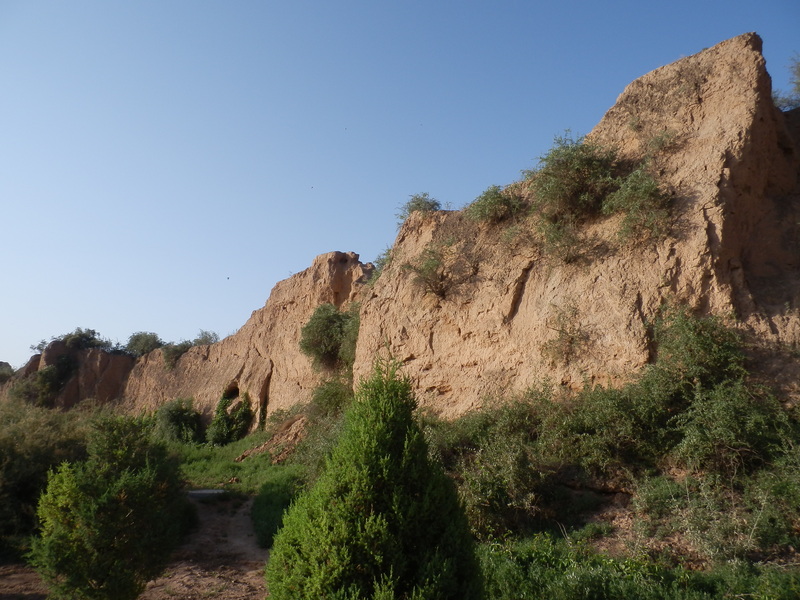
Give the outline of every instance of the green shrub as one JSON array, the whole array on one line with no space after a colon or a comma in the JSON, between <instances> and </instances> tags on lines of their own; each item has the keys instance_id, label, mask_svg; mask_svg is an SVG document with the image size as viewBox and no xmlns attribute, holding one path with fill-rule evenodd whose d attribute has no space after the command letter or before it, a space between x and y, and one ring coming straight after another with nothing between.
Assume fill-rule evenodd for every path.
<instances>
[{"instance_id":1,"label":"green shrub","mask_svg":"<svg viewBox=\"0 0 800 600\"><path fill-rule=\"evenodd\" d=\"M303 482L303 469L296 465L273 465L265 469L266 479L254 500L251 514L258 543L261 547L267 548L271 547L275 533L280 529L283 521L283 515L302 486Z\"/></svg>"},{"instance_id":2,"label":"green shrub","mask_svg":"<svg viewBox=\"0 0 800 600\"><path fill-rule=\"evenodd\" d=\"M347 368L351 368L355 358L355 349L358 336L359 322L358 304L353 304L348 311L341 311L332 304L323 304L317 307L307 323L301 330L300 347L301 351L312 358L316 366L333 369L343 366Z\"/></svg>"},{"instance_id":3,"label":"green shrub","mask_svg":"<svg viewBox=\"0 0 800 600\"><path fill-rule=\"evenodd\" d=\"M736 331L725 326L721 319L715 316L697 317L683 308L666 309L654 324L654 333L657 346L657 360L655 369L666 377L678 383L677 392L690 397L696 387L708 389L719 383L738 380L746 375L741 337Z\"/></svg>"},{"instance_id":4,"label":"green shrub","mask_svg":"<svg viewBox=\"0 0 800 600\"><path fill-rule=\"evenodd\" d=\"M767 394L756 394L741 381L723 382L708 390L698 390L689 407L675 418L675 425L679 430L682 438L674 450L674 456L687 467L695 471L711 471L724 474L730 477L752 471L754 467L770 462L790 444L790 426L786 413L775 399Z\"/></svg>"},{"instance_id":5,"label":"green shrub","mask_svg":"<svg viewBox=\"0 0 800 600\"><path fill-rule=\"evenodd\" d=\"M154 416L153 434L156 439L168 443L202 443L205 438L205 433L201 413L194 408L192 399L183 399L179 398L165 404L157 410Z\"/></svg>"},{"instance_id":6,"label":"green shrub","mask_svg":"<svg viewBox=\"0 0 800 600\"><path fill-rule=\"evenodd\" d=\"M465 213L471 220L493 223L497 223L505 219L515 217L524 206L521 198L512 192L495 185L488 188L465 208Z\"/></svg>"},{"instance_id":7,"label":"green shrub","mask_svg":"<svg viewBox=\"0 0 800 600\"><path fill-rule=\"evenodd\" d=\"M201 329L198 334L196 338L192 341L192 345L195 346L210 345L219 342L220 339L218 334L214 332Z\"/></svg>"},{"instance_id":8,"label":"green shrub","mask_svg":"<svg viewBox=\"0 0 800 600\"><path fill-rule=\"evenodd\" d=\"M164 346L165 344L156 333L148 332L137 332L130 336L125 347L126 352L136 357L142 356Z\"/></svg>"},{"instance_id":9,"label":"green shrub","mask_svg":"<svg viewBox=\"0 0 800 600\"><path fill-rule=\"evenodd\" d=\"M98 422L90 437L88 460L83 463L64 463L49 476L47 489L39 501L38 512L42 535L34 540L30 560L50 587L52 598L115 600L134 599L143 591L146 583L162 571L168 557L187 527L188 504L182 491L176 465L168 460L163 449L148 442L146 429L137 420L117 418Z\"/></svg>"},{"instance_id":10,"label":"green shrub","mask_svg":"<svg viewBox=\"0 0 800 600\"><path fill-rule=\"evenodd\" d=\"M568 540L558 540L544 534L518 542L484 544L479 551L486 582L486 597L495 600L617 600L621 598L634 598L638 600L720 600L745 597L763 600L791 600L800 593L800 571L774 566L756 566L738 562L732 562L706 572L690 571L682 568L668 569L645 560L633 558L613 558L594 553L584 545L577 545Z\"/></svg>"},{"instance_id":11,"label":"green shrub","mask_svg":"<svg viewBox=\"0 0 800 600\"><path fill-rule=\"evenodd\" d=\"M534 208L545 218L553 222L558 222L569 216L577 219L599 215L606 196L619 187L616 181L617 156L615 151L604 148L582 137L574 140L568 133L563 137L556 137L554 147L539 159L539 166L536 170L524 172L530 181L534 196Z\"/></svg>"},{"instance_id":12,"label":"green shrub","mask_svg":"<svg viewBox=\"0 0 800 600\"><path fill-rule=\"evenodd\" d=\"M541 158L537 169L523 172L534 195L532 207L537 216L536 225L546 251L568 262L573 261L583 253L578 232L582 224L601 215L624 214L618 234L622 241L665 235L668 231L668 201L657 182L647 170L647 164L630 165L620 161L615 150L603 147L585 138L574 139L569 135L555 138L555 146Z\"/></svg>"},{"instance_id":13,"label":"green shrub","mask_svg":"<svg viewBox=\"0 0 800 600\"><path fill-rule=\"evenodd\" d=\"M0 402L0 563L4 557L14 558L34 528L37 500L46 487L48 471L64 461L72 461L84 458L86 451L86 429L76 412L67 413L49 410L13 400Z\"/></svg>"},{"instance_id":14,"label":"green shrub","mask_svg":"<svg viewBox=\"0 0 800 600\"><path fill-rule=\"evenodd\" d=\"M372 377L360 385L355 403L347 413L345 429L315 486L298 497L285 516L283 528L277 533L267 569L270 595L277 600L314 597L369 598L481 598L479 576L468 528L451 483L429 458L426 442L413 417L415 402L409 381L398 378L395 365L379 365Z\"/></svg>"},{"instance_id":15,"label":"green shrub","mask_svg":"<svg viewBox=\"0 0 800 600\"><path fill-rule=\"evenodd\" d=\"M310 414L313 419L324 418L329 418L342 412L352 401L354 394L349 378L339 377L325 380L313 390L311 399L312 407Z\"/></svg>"},{"instance_id":16,"label":"green shrub","mask_svg":"<svg viewBox=\"0 0 800 600\"><path fill-rule=\"evenodd\" d=\"M439 201L429 196L428 193L413 194L408 201L400 207L396 217L398 220L398 225L402 225L412 212L433 212L441 209L441 205Z\"/></svg>"},{"instance_id":17,"label":"green shrub","mask_svg":"<svg viewBox=\"0 0 800 600\"><path fill-rule=\"evenodd\" d=\"M602 205L602 212L607 215L620 213L624 214L618 236L624 241L648 235L659 237L664 235L669 229L668 225L669 213L667 209L668 203L667 197L661 190L657 182L643 167L639 167L624 178L618 188L607 196Z\"/></svg>"},{"instance_id":18,"label":"green shrub","mask_svg":"<svg viewBox=\"0 0 800 600\"><path fill-rule=\"evenodd\" d=\"M170 370L174 369L180 357L184 354L191 348L195 346L210 345L219 342L219 335L213 332L204 330L200 330L197 337L191 341L185 340L178 343L174 343L162 344L161 348L166 368Z\"/></svg>"},{"instance_id":19,"label":"green shrub","mask_svg":"<svg viewBox=\"0 0 800 600\"><path fill-rule=\"evenodd\" d=\"M74 359L69 354L63 354L56 359L55 363L42 368L31 375L14 383L9 391L9 395L16 400L41 406L50 407L59 393L75 372L77 365Z\"/></svg>"},{"instance_id":20,"label":"green shrub","mask_svg":"<svg viewBox=\"0 0 800 600\"><path fill-rule=\"evenodd\" d=\"M206 438L209 444L216 445L225 445L243 438L249 430L254 416L248 394L244 394L241 400L230 410L233 398L222 398L217 405L213 418L206 432Z\"/></svg>"}]
</instances>

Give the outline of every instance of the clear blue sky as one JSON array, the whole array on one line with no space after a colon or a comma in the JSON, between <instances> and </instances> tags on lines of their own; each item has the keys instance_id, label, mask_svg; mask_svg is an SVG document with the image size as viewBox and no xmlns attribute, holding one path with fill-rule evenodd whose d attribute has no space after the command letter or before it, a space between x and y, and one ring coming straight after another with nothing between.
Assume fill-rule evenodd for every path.
<instances>
[{"instance_id":1,"label":"clear blue sky","mask_svg":"<svg viewBox=\"0 0 800 600\"><path fill-rule=\"evenodd\" d=\"M655 68L741 33L755 30L763 37L765 56L776 87L788 88L788 61L800 48L800 4L797 0L636 2L371 0L311 1L104 0L59 2L0 0L0 254L3 260L0 300L0 358L18 368L32 353L28 346L83 326L124 344L133 331L154 331L168 342L194 338L200 328L230 335L264 304L274 283L308 267L316 255L333 250L354 251L370 261L395 240L397 208L413 194L425 191L454 209L464 206L490 185L516 181L565 129L587 134L630 81Z\"/></svg>"}]
</instances>

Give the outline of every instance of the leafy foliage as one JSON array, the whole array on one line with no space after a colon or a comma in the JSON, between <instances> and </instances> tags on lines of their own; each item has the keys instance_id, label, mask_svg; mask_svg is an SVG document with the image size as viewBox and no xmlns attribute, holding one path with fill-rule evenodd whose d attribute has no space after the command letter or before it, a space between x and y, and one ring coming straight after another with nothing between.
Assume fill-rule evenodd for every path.
<instances>
[{"instance_id":1,"label":"leafy foliage","mask_svg":"<svg viewBox=\"0 0 800 600\"><path fill-rule=\"evenodd\" d=\"M619 232L619 236L623 241L646 235L658 237L667 233L668 229L669 215L667 198L661 190L657 182L647 170L640 166L621 180L618 188L607 196L602 205L602 212L607 215L620 213L624 215Z\"/></svg>"},{"instance_id":2,"label":"leafy foliage","mask_svg":"<svg viewBox=\"0 0 800 600\"><path fill-rule=\"evenodd\" d=\"M377 256L373 262L374 269L370 276L368 283L371 285L375 283L386 268L391 264L392 256L392 247L387 247Z\"/></svg>"},{"instance_id":3,"label":"leafy foliage","mask_svg":"<svg viewBox=\"0 0 800 600\"><path fill-rule=\"evenodd\" d=\"M194 444L204 442L205 434L201 413L193 408L193 400L178 398L159 407L154 416L153 435L155 439L168 443L176 442Z\"/></svg>"},{"instance_id":4,"label":"leafy foliage","mask_svg":"<svg viewBox=\"0 0 800 600\"><path fill-rule=\"evenodd\" d=\"M616 152L602 147L583 138L574 139L569 135L555 137L555 145L549 152L542 156L537 170L525 172L535 194L534 207L545 219L557 223L569 215L574 218L601 214L604 199L617 188L616 177L618 168Z\"/></svg>"},{"instance_id":5,"label":"leafy foliage","mask_svg":"<svg viewBox=\"0 0 800 600\"><path fill-rule=\"evenodd\" d=\"M326 380L321 383L313 390L312 395L310 416L315 419L322 418L330 418L342 412L346 407L350 405L354 397L352 385L349 377L335 377Z\"/></svg>"},{"instance_id":6,"label":"leafy foliage","mask_svg":"<svg viewBox=\"0 0 800 600\"><path fill-rule=\"evenodd\" d=\"M486 579L486 596L495 600L515 600L522 598L537 600L616 600L620 598L635 598L641 600L707 600L748 597L763 600L791 600L800 592L800 573L767 566L754 567L741 563L733 563L706 573L686 570L682 568L668 569L641 558L613 558L595 553L584 544L576 543L573 539L559 540L546 535L538 535L520 542L491 543L482 545L480 555Z\"/></svg>"},{"instance_id":7,"label":"leafy foliage","mask_svg":"<svg viewBox=\"0 0 800 600\"><path fill-rule=\"evenodd\" d=\"M574 261L580 254L578 230L582 223L602 215L623 214L619 235L623 241L650 236L664 235L667 231L668 203L658 184L642 163L633 167L622 162L614 149L605 148L584 138L575 139L568 135L555 138L555 146L539 159L539 165L535 170L524 171L534 195L532 208L537 217L537 228L546 249L566 262Z\"/></svg>"},{"instance_id":8,"label":"leafy foliage","mask_svg":"<svg viewBox=\"0 0 800 600\"><path fill-rule=\"evenodd\" d=\"M473 220L494 223L513 217L521 211L524 205L522 199L511 190L505 190L499 186L494 185L486 189L482 194L466 207L465 214Z\"/></svg>"},{"instance_id":9,"label":"leafy foliage","mask_svg":"<svg viewBox=\"0 0 800 600\"><path fill-rule=\"evenodd\" d=\"M446 271L445 265L445 261L442 249L435 246L428 246L423 251L419 257L413 262L405 264L404 267L414 273L414 282L425 290L426 292L431 293L440 298L445 298L451 286L451 281Z\"/></svg>"},{"instance_id":10,"label":"leafy foliage","mask_svg":"<svg viewBox=\"0 0 800 600\"><path fill-rule=\"evenodd\" d=\"M103 600L108 599L135 599L143 590L146 582L160 573L172 548L176 545L188 523L187 502L182 493L176 465L168 460L163 449L147 442L147 433L141 422L126 417L98 421L90 437L87 462L80 463L64 463L49 476L47 489L39 501L38 513L42 535L34 540L30 559L51 588L51 595L56 598Z\"/></svg>"},{"instance_id":11,"label":"leafy foliage","mask_svg":"<svg viewBox=\"0 0 800 600\"><path fill-rule=\"evenodd\" d=\"M0 561L4 554L14 556L24 539L33 532L38 498L46 487L48 471L64 461L72 461L84 458L86 451L86 431L77 412L66 413L49 410L13 400L0 402Z\"/></svg>"},{"instance_id":12,"label":"leafy foliage","mask_svg":"<svg viewBox=\"0 0 800 600\"><path fill-rule=\"evenodd\" d=\"M480 598L480 587L468 528L449 480L429 459L427 445L412 415L416 404L408 381L398 378L395 365L378 365L374 374L360 385L356 401L347 413L345 429L323 472L312 489L300 495L284 518L284 526L276 536L267 571L271 597L276 599L306 597L379 598Z\"/></svg>"},{"instance_id":13,"label":"leafy foliage","mask_svg":"<svg viewBox=\"0 0 800 600\"><path fill-rule=\"evenodd\" d=\"M427 193L413 194L408 201L400 207L399 211L396 216L398 220L398 225L402 225L413 212L433 212L441 209L441 205L439 201L432 197Z\"/></svg>"},{"instance_id":14,"label":"leafy foliage","mask_svg":"<svg viewBox=\"0 0 800 600\"><path fill-rule=\"evenodd\" d=\"M136 332L131 335L125 347L126 352L136 357L142 356L164 346L165 344L156 333L148 332Z\"/></svg>"},{"instance_id":15,"label":"leafy foliage","mask_svg":"<svg viewBox=\"0 0 800 600\"><path fill-rule=\"evenodd\" d=\"M63 354L56 359L55 363L42 368L31 375L14 383L9 391L9 395L16 400L26 402L40 406L50 407L58 394L75 372L76 364L73 358L67 354Z\"/></svg>"},{"instance_id":16,"label":"leafy foliage","mask_svg":"<svg viewBox=\"0 0 800 600\"><path fill-rule=\"evenodd\" d=\"M301 351L312 358L317 366L333 369L342 366L351 368L355 358L355 351L358 334L359 320L358 305L354 304L346 311L341 311L332 304L323 304L317 307L307 323L301 330L300 347Z\"/></svg>"},{"instance_id":17,"label":"leafy foliage","mask_svg":"<svg viewBox=\"0 0 800 600\"><path fill-rule=\"evenodd\" d=\"M225 445L242 438L246 435L252 423L254 415L249 396L245 393L241 400L230 409L234 399L223 397L218 403L213 417L206 432L206 440L213 445Z\"/></svg>"},{"instance_id":18,"label":"leafy foliage","mask_svg":"<svg viewBox=\"0 0 800 600\"><path fill-rule=\"evenodd\" d=\"M92 329L88 329L76 328L73 332L57 336L52 337L50 341L42 340L36 345L31 346L31 349L41 352L52 342L60 341L64 342L68 350L81 350L93 348L99 348L107 350L111 350L112 346L111 342L101 337L99 333Z\"/></svg>"}]
</instances>

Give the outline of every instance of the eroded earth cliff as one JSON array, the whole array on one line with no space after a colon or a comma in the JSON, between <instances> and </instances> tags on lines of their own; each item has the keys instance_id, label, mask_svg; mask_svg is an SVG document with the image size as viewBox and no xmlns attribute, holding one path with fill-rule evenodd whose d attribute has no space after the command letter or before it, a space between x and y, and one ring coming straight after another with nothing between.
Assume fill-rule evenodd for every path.
<instances>
[{"instance_id":1,"label":"eroded earth cliff","mask_svg":"<svg viewBox=\"0 0 800 600\"><path fill-rule=\"evenodd\" d=\"M423 404L448 417L476 408L490 395L520 391L545 379L574 388L590 382L613 385L622 382L651 360L652 323L663 305L683 303L698 311L731 317L763 348L794 348L800 341L800 303L798 181L800 150L798 110L783 114L775 106L758 35L745 34L656 70L631 83L588 137L597 144L616 147L624 160L647 163L672 203L666 237L621 242L616 235L616 216L594 219L581 233L575 259L568 262L546 255L526 219L502 226L470 220L463 211L414 212L401 227L388 264L377 279L368 283L373 265L363 265L355 253L332 252L318 257L307 270L277 284L266 302L237 333L215 344L192 348L169 370L158 350L120 367L93 355L82 358L80 382L62 392L80 398L118 399L133 411L150 411L174 397L193 397L197 407L209 414L221 397L250 397L258 411L273 412L307 400L321 377L298 347L301 329L318 305L359 303L361 320L354 370L356 379L368 373L376 355L390 355L403 362ZM410 266L432 249L442 261L440 289L427 289ZM761 366L791 393L792 379L778 352ZM558 343L564 343L569 357L551 351ZM520 195L529 193L524 182L517 182ZM47 362L33 359L29 371Z\"/></svg>"}]
</instances>

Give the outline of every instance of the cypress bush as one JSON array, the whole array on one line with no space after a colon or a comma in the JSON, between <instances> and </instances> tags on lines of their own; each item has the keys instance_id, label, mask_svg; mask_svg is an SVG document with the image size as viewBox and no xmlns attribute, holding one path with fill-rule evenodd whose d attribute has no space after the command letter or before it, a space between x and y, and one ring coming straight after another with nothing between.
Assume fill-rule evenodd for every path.
<instances>
[{"instance_id":1,"label":"cypress bush","mask_svg":"<svg viewBox=\"0 0 800 600\"><path fill-rule=\"evenodd\" d=\"M33 541L30 559L51 589L51 598L91 600L132 600L140 595L147 582L163 570L170 552L175 547L190 521L187 501L182 491L177 464L168 459L163 448L148 441L146 428L140 421L128 418L113 418L99 422L90 436L87 461L78 463L65 463L49 475L47 488L38 505L41 535Z\"/></svg>"},{"instance_id":2,"label":"cypress bush","mask_svg":"<svg viewBox=\"0 0 800 600\"><path fill-rule=\"evenodd\" d=\"M480 574L469 529L452 484L437 464L430 462L427 443L413 416L416 405L409 381L398 376L396 364L379 363L371 377L360 384L354 405L347 411L345 428L314 487L299 496L285 516L283 528L277 533L266 574L271 596L277 600L310 598L465 599L482 597Z\"/></svg>"}]
</instances>

